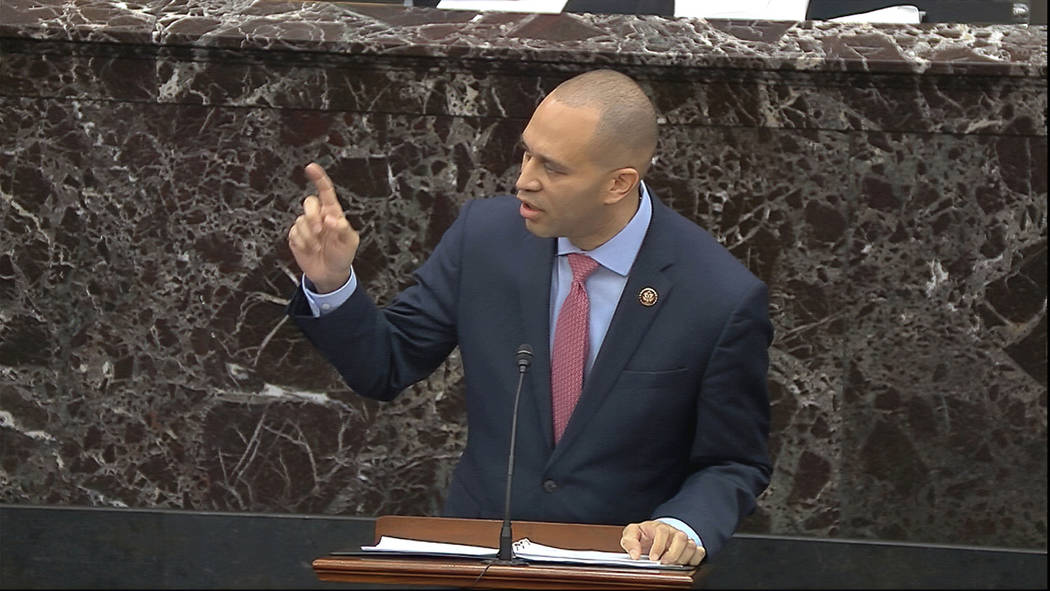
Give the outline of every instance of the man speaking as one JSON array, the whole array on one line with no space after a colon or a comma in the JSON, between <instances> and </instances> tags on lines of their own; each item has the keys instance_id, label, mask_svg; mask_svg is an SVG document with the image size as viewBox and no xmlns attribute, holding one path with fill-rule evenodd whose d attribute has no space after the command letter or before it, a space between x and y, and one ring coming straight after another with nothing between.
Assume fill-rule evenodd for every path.
<instances>
[{"instance_id":1,"label":"man speaking","mask_svg":"<svg viewBox=\"0 0 1050 591\"><path fill-rule=\"evenodd\" d=\"M384 308L377 307L358 283L351 266L360 240L338 204L333 183L317 163L305 170L316 189L288 234L290 248L305 277L288 310L304 333L359 395L386 401L432 372L458 345L465 373L468 441L450 483L445 510L447 517L502 518L508 438L517 376L513 355L523 342L532 346L536 355L521 396L511 514L514 519L625 525L620 545L635 558L643 554L666 563L695 565L721 548L769 482L767 366L772 329L767 316L767 288L709 234L659 202L643 182L658 142L655 108L634 80L610 70L597 70L566 80L541 102L522 134L523 159L515 195L469 201L415 276L415 283Z\"/></svg>"}]
</instances>

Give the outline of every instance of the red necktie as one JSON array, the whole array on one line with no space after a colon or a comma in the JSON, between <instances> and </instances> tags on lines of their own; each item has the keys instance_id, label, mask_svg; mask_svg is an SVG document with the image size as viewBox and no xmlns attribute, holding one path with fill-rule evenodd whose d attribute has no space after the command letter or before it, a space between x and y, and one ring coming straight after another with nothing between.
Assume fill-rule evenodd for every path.
<instances>
[{"instance_id":1,"label":"red necktie","mask_svg":"<svg viewBox=\"0 0 1050 591\"><path fill-rule=\"evenodd\" d=\"M578 253L570 253L567 258L573 274L571 286L559 313L556 323L551 371L552 389L552 403L555 444L559 441L564 431L582 390L584 370L587 356L589 301L585 286L586 279L599 265L594 259Z\"/></svg>"}]
</instances>

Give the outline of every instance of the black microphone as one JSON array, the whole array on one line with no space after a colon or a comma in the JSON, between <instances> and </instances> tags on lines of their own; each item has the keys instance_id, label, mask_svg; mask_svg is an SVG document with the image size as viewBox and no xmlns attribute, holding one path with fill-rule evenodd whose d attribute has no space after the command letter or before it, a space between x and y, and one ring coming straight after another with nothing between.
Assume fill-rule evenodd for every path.
<instances>
[{"instance_id":1,"label":"black microphone","mask_svg":"<svg viewBox=\"0 0 1050 591\"><path fill-rule=\"evenodd\" d=\"M512 538L510 514L511 493L514 463L519 401L525 375L532 362L533 351L530 345L521 343L516 353L516 361L518 368L519 378L514 398L507 471L504 514L504 518L500 534L500 538L498 559L502 562L513 563L512 556Z\"/></svg>"}]
</instances>

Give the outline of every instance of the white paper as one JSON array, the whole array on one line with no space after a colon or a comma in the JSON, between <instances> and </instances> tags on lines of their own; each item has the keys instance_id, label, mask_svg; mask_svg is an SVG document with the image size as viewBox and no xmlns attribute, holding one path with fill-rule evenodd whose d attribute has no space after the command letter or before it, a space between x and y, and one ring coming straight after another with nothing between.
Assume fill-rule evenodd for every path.
<instances>
[{"instance_id":1,"label":"white paper","mask_svg":"<svg viewBox=\"0 0 1050 591\"><path fill-rule=\"evenodd\" d=\"M918 7L913 5L899 5L858 14L850 15L827 19L832 22L851 23L880 23L903 24L920 24L922 19L922 14Z\"/></svg>"},{"instance_id":2,"label":"white paper","mask_svg":"<svg viewBox=\"0 0 1050 591\"><path fill-rule=\"evenodd\" d=\"M361 551L394 552L409 554L446 554L462 556L491 557L498 555L498 549L478 546L432 542L392 537L382 536L379 543L373 546L362 546Z\"/></svg>"},{"instance_id":3,"label":"white paper","mask_svg":"<svg viewBox=\"0 0 1050 591\"><path fill-rule=\"evenodd\" d=\"M625 552L586 551L562 549L531 542L528 538L524 538L513 544L515 557L531 561L555 562L609 566L624 566L637 568L679 569L683 570L693 568L681 565L667 565L651 560L644 555L638 559L633 559Z\"/></svg>"},{"instance_id":4,"label":"white paper","mask_svg":"<svg viewBox=\"0 0 1050 591\"><path fill-rule=\"evenodd\" d=\"M568 0L442 0L436 5L439 9L517 12L530 13L561 13Z\"/></svg>"},{"instance_id":5,"label":"white paper","mask_svg":"<svg viewBox=\"0 0 1050 591\"><path fill-rule=\"evenodd\" d=\"M715 19L740 19L805 21L809 0L675 0L675 17L695 17Z\"/></svg>"},{"instance_id":6,"label":"white paper","mask_svg":"<svg viewBox=\"0 0 1050 591\"><path fill-rule=\"evenodd\" d=\"M623 566L637 568L677 569L682 570L693 568L680 565L666 565L650 560L646 555L634 561L626 552L584 551L563 549L534 543L527 538L523 538L513 544L513 553L514 557L533 562L551 562L594 565L595 566ZM371 546L363 546L361 550L367 552L388 552L404 554L437 555L488 558L496 557L499 549L479 546L424 541L386 536L382 536L378 544Z\"/></svg>"}]
</instances>

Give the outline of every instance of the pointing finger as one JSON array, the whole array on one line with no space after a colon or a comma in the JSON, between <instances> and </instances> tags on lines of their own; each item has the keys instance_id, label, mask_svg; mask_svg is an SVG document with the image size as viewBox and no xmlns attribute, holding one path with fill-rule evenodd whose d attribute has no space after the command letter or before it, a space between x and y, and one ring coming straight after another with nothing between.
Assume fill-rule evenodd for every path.
<instances>
[{"instance_id":1,"label":"pointing finger","mask_svg":"<svg viewBox=\"0 0 1050 591\"><path fill-rule=\"evenodd\" d=\"M641 531L638 524L629 524L624 529L620 543L621 547L629 554L632 559L636 559L640 557L641 551Z\"/></svg>"},{"instance_id":2,"label":"pointing finger","mask_svg":"<svg viewBox=\"0 0 1050 591\"><path fill-rule=\"evenodd\" d=\"M322 167L319 164L311 162L305 169L306 176L314 185L323 207L335 206L340 209L336 195L334 185Z\"/></svg>"}]
</instances>

